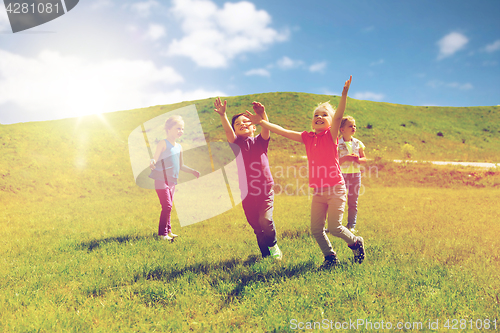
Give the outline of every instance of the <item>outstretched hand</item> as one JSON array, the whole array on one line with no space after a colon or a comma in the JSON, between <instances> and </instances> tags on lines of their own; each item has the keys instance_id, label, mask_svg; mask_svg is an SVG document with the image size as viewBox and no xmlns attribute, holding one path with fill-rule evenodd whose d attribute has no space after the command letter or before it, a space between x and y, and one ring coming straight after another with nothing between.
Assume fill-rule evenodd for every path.
<instances>
[{"instance_id":1,"label":"outstretched hand","mask_svg":"<svg viewBox=\"0 0 500 333\"><path fill-rule=\"evenodd\" d=\"M226 114L227 101L225 100L223 104L218 96L214 103L214 107L215 107L214 111L220 115L222 116Z\"/></svg>"},{"instance_id":2,"label":"outstretched hand","mask_svg":"<svg viewBox=\"0 0 500 333\"><path fill-rule=\"evenodd\" d=\"M265 111L265 109L264 105L259 102L254 101L253 104L252 102L254 112L262 117Z\"/></svg>"},{"instance_id":3,"label":"outstretched hand","mask_svg":"<svg viewBox=\"0 0 500 333\"><path fill-rule=\"evenodd\" d=\"M250 120L252 124L252 125L259 124L263 119L261 115L259 114L252 114L250 111L246 110L246 115Z\"/></svg>"},{"instance_id":4,"label":"outstretched hand","mask_svg":"<svg viewBox=\"0 0 500 333\"><path fill-rule=\"evenodd\" d=\"M351 75L349 80L346 81L344 87L343 86L342 96L347 96L348 91L352 80L352 75Z\"/></svg>"}]
</instances>

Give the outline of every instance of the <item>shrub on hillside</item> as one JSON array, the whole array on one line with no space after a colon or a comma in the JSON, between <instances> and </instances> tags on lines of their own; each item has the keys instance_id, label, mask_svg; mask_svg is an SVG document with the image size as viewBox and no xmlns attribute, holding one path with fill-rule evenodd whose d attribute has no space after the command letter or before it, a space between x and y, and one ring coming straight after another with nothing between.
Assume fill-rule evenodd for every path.
<instances>
[{"instance_id":1,"label":"shrub on hillside","mask_svg":"<svg viewBox=\"0 0 500 333\"><path fill-rule=\"evenodd\" d=\"M416 149L411 145L407 143L406 143L402 146L401 150L402 156L403 154L403 159L410 159L414 157L416 152Z\"/></svg>"}]
</instances>

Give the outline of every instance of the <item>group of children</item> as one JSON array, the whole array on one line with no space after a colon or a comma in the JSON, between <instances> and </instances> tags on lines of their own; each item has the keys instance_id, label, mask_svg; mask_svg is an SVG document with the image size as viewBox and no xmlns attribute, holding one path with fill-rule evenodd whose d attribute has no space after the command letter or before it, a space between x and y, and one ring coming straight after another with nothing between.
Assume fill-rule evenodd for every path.
<instances>
[{"instance_id":1,"label":"group of children","mask_svg":"<svg viewBox=\"0 0 500 333\"><path fill-rule=\"evenodd\" d=\"M226 115L227 103L217 98L214 103L215 111L220 117L228 143L238 146L243 158L245 172L239 170L240 177L246 176L246 194L242 199L242 206L248 222L254 231L263 258L269 256L279 259L283 257L277 243L276 230L273 219L274 185L267 154L271 132L304 144L308 159L309 185L314 191L311 207L311 231L325 258L322 267L331 267L339 261L327 235L329 233L344 240L353 252L355 262L361 263L365 259L364 241L362 237L356 235L357 202L361 183L360 164L366 162L363 143L353 137L356 131L355 120L351 117L343 117L346 106L348 91L352 80L352 76L345 82L340 101L336 110L327 102L319 105L314 111L312 121L312 131L295 132L270 122L264 107L260 102L253 102L253 113L248 111L234 115L230 123ZM178 119L173 124L168 121L165 126L167 138L158 145L154 158L150 165L152 172L150 177L155 178L155 187L163 209L160 218L159 235L171 241L176 235L171 233L170 216L174 191L180 169L199 177L199 173L183 164L181 146L174 141L182 135L183 121ZM348 206L348 220L347 227L341 225L346 201ZM262 129L259 135L254 136L256 125L260 125ZM156 179L154 175L163 174L164 178ZM155 161L162 161L162 166ZM177 159L171 154L177 154ZM324 228L327 220L328 226Z\"/></svg>"}]
</instances>

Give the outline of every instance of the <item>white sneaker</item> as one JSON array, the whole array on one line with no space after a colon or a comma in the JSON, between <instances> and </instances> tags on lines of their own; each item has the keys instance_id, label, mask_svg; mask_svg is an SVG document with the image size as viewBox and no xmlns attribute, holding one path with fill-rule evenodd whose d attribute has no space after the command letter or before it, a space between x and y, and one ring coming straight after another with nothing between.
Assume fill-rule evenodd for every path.
<instances>
[{"instance_id":1,"label":"white sneaker","mask_svg":"<svg viewBox=\"0 0 500 333\"><path fill-rule=\"evenodd\" d=\"M178 237L178 235L174 234L171 232L167 235L172 238L172 239Z\"/></svg>"},{"instance_id":2,"label":"white sneaker","mask_svg":"<svg viewBox=\"0 0 500 333\"><path fill-rule=\"evenodd\" d=\"M364 240L361 236L357 236L357 240L356 241L353 245L349 246L353 252L354 256L354 261L358 263L362 263L365 258Z\"/></svg>"},{"instance_id":3,"label":"white sneaker","mask_svg":"<svg viewBox=\"0 0 500 333\"><path fill-rule=\"evenodd\" d=\"M271 258L272 257L278 260L281 260L283 256L282 253L277 244L276 243L273 247L269 247L269 250L271 254Z\"/></svg>"},{"instance_id":4,"label":"white sneaker","mask_svg":"<svg viewBox=\"0 0 500 333\"><path fill-rule=\"evenodd\" d=\"M168 235L164 235L166 236L161 236L160 235L161 239L171 241L173 241L173 238Z\"/></svg>"}]
</instances>

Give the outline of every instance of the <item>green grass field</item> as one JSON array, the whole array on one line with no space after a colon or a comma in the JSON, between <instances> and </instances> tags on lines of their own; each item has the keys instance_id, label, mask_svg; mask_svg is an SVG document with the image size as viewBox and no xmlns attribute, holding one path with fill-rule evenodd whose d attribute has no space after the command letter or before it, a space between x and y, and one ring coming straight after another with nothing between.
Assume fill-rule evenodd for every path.
<instances>
[{"instance_id":1,"label":"green grass field","mask_svg":"<svg viewBox=\"0 0 500 333\"><path fill-rule=\"evenodd\" d=\"M428 324L436 319L443 324L448 319L487 320L498 320L500 290L498 282L500 234L497 205L500 196L498 190L469 188L460 189L387 187L374 187L366 190L360 201L359 232L366 240L367 259L360 265L351 263L352 253L339 239L332 240L341 262L337 268L325 271L319 269L323 257L309 231L308 223L310 199L306 196L276 196L275 218L284 259L280 262L258 259L258 249L251 229L247 224L240 206L213 219L180 229L174 213L173 228L182 236L172 244L155 238L159 205L154 193L113 199L102 196L95 199L65 200L53 205L36 204L10 209L1 215L2 261L1 270L0 329L7 332L54 331L227 331L291 331L295 322L317 322L326 319L336 322L354 321Z\"/></svg>"},{"instance_id":2,"label":"green grass field","mask_svg":"<svg viewBox=\"0 0 500 333\"><path fill-rule=\"evenodd\" d=\"M418 164L393 164L388 159L401 157L401 148L405 141L413 145L418 159L470 160L499 162L498 107L464 108L434 108L401 106L350 100L347 111L358 119L358 126L370 122L371 128L360 129L358 137L367 145L367 154L377 158L366 167L363 193L360 197L358 231L366 240L367 259L360 265L352 263L352 251L339 239L331 239L340 260L338 267L328 270L318 269L324 258L309 230L310 196L276 195L274 216L284 260L259 259L255 238L240 205L214 218L181 228L174 209L173 230L181 236L172 244L156 238L160 208L156 193L134 185L126 139L132 130L148 119L189 103L113 113L76 119L0 126L0 332L148 332L193 331L238 332L344 330L377 331L402 328L407 331L453 330L494 331L499 329L500 285L498 274L500 267L500 218L498 207L500 196L500 171ZM329 98L310 94L274 93L228 98L230 105L244 109L253 99L263 101L276 122L300 130L308 129L310 111L298 114ZM270 159L277 185L304 184L308 180L284 174L280 166L305 166L303 147L274 137L270 147ZM223 140L223 133L207 99L196 103L207 141Z\"/></svg>"}]
</instances>

